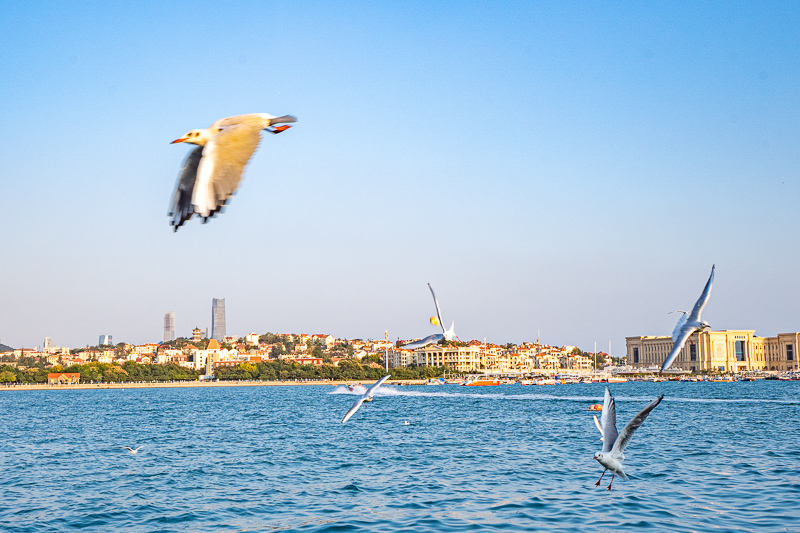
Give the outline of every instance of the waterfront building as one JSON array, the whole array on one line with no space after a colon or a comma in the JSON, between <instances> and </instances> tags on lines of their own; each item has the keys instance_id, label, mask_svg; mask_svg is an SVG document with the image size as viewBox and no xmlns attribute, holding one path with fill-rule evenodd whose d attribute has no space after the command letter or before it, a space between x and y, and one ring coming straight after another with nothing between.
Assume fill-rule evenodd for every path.
<instances>
[{"instance_id":1,"label":"waterfront building","mask_svg":"<svg viewBox=\"0 0 800 533\"><path fill-rule=\"evenodd\" d=\"M777 371L798 370L798 346L800 342L800 333L782 333L774 337L757 337L754 330L698 331L690 336L670 368L694 372L712 371L717 372L737 372L761 370ZM652 368L660 368L673 346L672 338L668 336L639 336L626 338L627 362L632 367L641 369Z\"/></svg>"},{"instance_id":2,"label":"waterfront building","mask_svg":"<svg viewBox=\"0 0 800 533\"><path fill-rule=\"evenodd\" d=\"M418 364L417 363L417 353L411 350L405 350L396 349L392 350L389 350L387 354L387 360L389 368L400 367L398 366L406 367Z\"/></svg>"},{"instance_id":3,"label":"waterfront building","mask_svg":"<svg viewBox=\"0 0 800 533\"><path fill-rule=\"evenodd\" d=\"M163 324L163 330L162 341L167 342L175 340L175 315L172 310L164 315Z\"/></svg>"},{"instance_id":4,"label":"waterfront building","mask_svg":"<svg viewBox=\"0 0 800 533\"><path fill-rule=\"evenodd\" d=\"M113 339L112 335L100 335L99 338L98 346L111 345L113 345Z\"/></svg>"},{"instance_id":5,"label":"waterfront building","mask_svg":"<svg viewBox=\"0 0 800 533\"><path fill-rule=\"evenodd\" d=\"M481 351L479 346L441 346L437 344L432 344L415 350L418 365L441 367L447 365L450 369L463 372L474 372L481 368L482 364Z\"/></svg>"},{"instance_id":6,"label":"waterfront building","mask_svg":"<svg viewBox=\"0 0 800 533\"><path fill-rule=\"evenodd\" d=\"M80 379L80 373L48 373L48 384L75 384L79 383Z\"/></svg>"},{"instance_id":7,"label":"waterfront building","mask_svg":"<svg viewBox=\"0 0 800 533\"><path fill-rule=\"evenodd\" d=\"M214 298L212 301L212 332L211 337L221 342L226 335L226 322L225 303L225 299L220 299Z\"/></svg>"}]
</instances>

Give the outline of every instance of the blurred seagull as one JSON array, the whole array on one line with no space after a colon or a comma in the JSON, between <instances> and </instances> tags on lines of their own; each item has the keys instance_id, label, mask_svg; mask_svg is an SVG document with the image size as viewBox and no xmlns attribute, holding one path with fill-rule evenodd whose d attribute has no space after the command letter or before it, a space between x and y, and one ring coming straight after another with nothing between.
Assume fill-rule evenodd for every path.
<instances>
[{"instance_id":1,"label":"blurred seagull","mask_svg":"<svg viewBox=\"0 0 800 533\"><path fill-rule=\"evenodd\" d=\"M438 301L432 288L429 283L427 283L433 297L437 313L436 317L438 321L437 323L442 329L443 333L431 335L417 341L400 346L403 349L414 349L426 346L427 345L436 343L443 339L450 341L455 337L454 328L454 320L449 330L445 330L441 316Z\"/></svg>"},{"instance_id":2,"label":"blurred seagull","mask_svg":"<svg viewBox=\"0 0 800 533\"><path fill-rule=\"evenodd\" d=\"M170 223L175 231L196 213L203 218L204 223L220 211L238 187L244 168L259 145L262 129L276 135L292 126L286 125L275 127L272 125L296 122L296 118L289 115L278 117L263 113L254 113L219 119L210 128L192 130L171 143L187 143L197 145L186 158L173 196L172 205L168 214L171 218Z\"/></svg>"},{"instance_id":3,"label":"blurred seagull","mask_svg":"<svg viewBox=\"0 0 800 533\"><path fill-rule=\"evenodd\" d=\"M373 399L373 395L377 388L383 384L391 375L386 375L366 390L363 396L356 401L347 412L341 422L344 423L354 415L357 410L361 407L364 402L371 402Z\"/></svg>"},{"instance_id":4,"label":"blurred seagull","mask_svg":"<svg viewBox=\"0 0 800 533\"><path fill-rule=\"evenodd\" d=\"M714 276L715 266L713 264L709 278L701 295L696 302L691 312L687 314L685 311L676 311L683 314L672 332L673 347L663 364L661 370L663 372L668 369L682 349L688 339L695 331L705 329L711 327L708 322L700 320L700 314L707 303L709 299Z\"/></svg>"},{"instance_id":5,"label":"blurred seagull","mask_svg":"<svg viewBox=\"0 0 800 533\"><path fill-rule=\"evenodd\" d=\"M130 453L135 455L136 454L137 454L139 450L140 450L145 446L141 446L135 449L130 448L132 447L125 446L121 448L123 448L129 450Z\"/></svg>"},{"instance_id":6,"label":"blurred seagull","mask_svg":"<svg viewBox=\"0 0 800 533\"><path fill-rule=\"evenodd\" d=\"M606 387L600 425L603 433L603 447L601 452L595 453L594 458L605 468L600 478L595 485L599 485L606 470L612 470L612 478L607 488L610 492L615 474L625 479L629 479L621 467L625 457L623 452L629 443L634 433L642 424L649 414L663 399L663 394L651 402L632 419L618 435L616 428L616 419L615 402L611 395L608 387Z\"/></svg>"}]
</instances>

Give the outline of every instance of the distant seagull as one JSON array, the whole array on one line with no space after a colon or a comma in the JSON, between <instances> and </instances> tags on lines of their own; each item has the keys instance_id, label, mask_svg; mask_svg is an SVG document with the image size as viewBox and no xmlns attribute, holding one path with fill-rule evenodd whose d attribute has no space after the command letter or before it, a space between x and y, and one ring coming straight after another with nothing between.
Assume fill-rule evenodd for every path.
<instances>
[{"instance_id":1,"label":"distant seagull","mask_svg":"<svg viewBox=\"0 0 800 533\"><path fill-rule=\"evenodd\" d=\"M436 343L443 339L450 341L455 337L454 328L454 320L449 330L445 330L441 316L438 301L432 288L429 283L427 283L433 297L436 308L438 324L442 329L443 333L431 335L417 341L400 346L403 349L414 349L426 346L427 345Z\"/></svg>"},{"instance_id":2,"label":"distant seagull","mask_svg":"<svg viewBox=\"0 0 800 533\"><path fill-rule=\"evenodd\" d=\"M238 187L244 168L259 145L262 130L277 134L291 127L287 125L272 127L276 124L296 122L296 118L289 115L278 117L263 113L254 113L219 119L210 128L192 130L171 143L186 143L198 145L186 157L173 197L172 206L168 214L171 218L170 223L175 231L195 213L202 217L204 223L220 211Z\"/></svg>"},{"instance_id":3,"label":"distant seagull","mask_svg":"<svg viewBox=\"0 0 800 533\"><path fill-rule=\"evenodd\" d=\"M663 394L651 402L634 417L625 427L618 436L616 428L616 419L615 402L607 386L605 392L602 416L600 424L603 435L603 447L601 452L596 453L594 457L604 468L603 474L595 485L599 485L606 470L612 470L612 478L607 490L611 491L614 475L618 475L624 479L628 479L622 468L622 463L625 457L623 453L634 433L642 424L649 414L663 399Z\"/></svg>"},{"instance_id":4,"label":"distant seagull","mask_svg":"<svg viewBox=\"0 0 800 533\"><path fill-rule=\"evenodd\" d=\"M135 455L136 454L137 454L139 450L140 450L145 446L141 446L135 449L130 448L130 447L125 446L121 448L123 448L129 450L130 453Z\"/></svg>"},{"instance_id":5,"label":"distant seagull","mask_svg":"<svg viewBox=\"0 0 800 533\"><path fill-rule=\"evenodd\" d=\"M403 425L406 426L410 425L409 421L405 420L407 421L404 421Z\"/></svg>"},{"instance_id":6,"label":"distant seagull","mask_svg":"<svg viewBox=\"0 0 800 533\"><path fill-rule=\"evenodd\" d=\"M682 315L672 333L673 347L663 364L661 370L663 372L668 369L682 349L689 337L696 331L711 327L708 322L700 320L700 314L707 303L709 299L714 276L715 266L713 264L709 278L701 295L688 315L685 311L679 311Z\"/></svg>"},{"instance_id":7,"label":"distant seagull","mask_svg":"<svg viewBox=\"0 0 800 533\"><path fill-rule=\"evenodd\" d=\"M357 410L361 407L364 402L371 402L373 399L373 395L377 388L383 384L391 376L386 375L366 390L363 396L356 401L347 412L341 422L344 423L354 415Z\"/></svg>"}]
</instances>

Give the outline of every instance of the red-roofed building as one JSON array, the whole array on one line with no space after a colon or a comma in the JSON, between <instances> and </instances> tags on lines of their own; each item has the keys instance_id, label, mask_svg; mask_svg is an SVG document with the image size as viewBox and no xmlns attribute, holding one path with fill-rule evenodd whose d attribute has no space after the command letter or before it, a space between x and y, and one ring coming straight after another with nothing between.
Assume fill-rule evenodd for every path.
<instances>
[{"instance_id":1,"label":"red-roofed building","mask_svg":"<svg viewBox=\"0 0 800 533\"><path fill-rule=\"evenodd\" d=\"M48 384L75 384L79 383L80 379L80 373L48 373Z\"/></svg>"}]
</instances>

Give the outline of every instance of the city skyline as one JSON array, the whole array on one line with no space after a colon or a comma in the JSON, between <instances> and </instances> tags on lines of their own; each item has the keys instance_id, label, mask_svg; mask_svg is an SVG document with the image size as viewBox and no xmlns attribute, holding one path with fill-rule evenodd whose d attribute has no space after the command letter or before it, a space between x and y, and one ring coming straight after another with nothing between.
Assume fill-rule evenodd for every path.
<instances>
[{"instance_id":1,"label":"city skyline","mask_svg":"<svg viewBox=\"0 0 800 533\"><path fill-rule=\"evenodd\" d=\"M558 4L534 3L268 4L244 1L235 6L146 3L142 5L14 3L2 11L2 112L7 126L0 133L5 178L0 181L3 299L0 309L0 337L7 346L37 345L46 335L72 347L93 344L101 331L135 343L159 338L156 318L173 309L179 331L209 322L207 302L217 294L227 297L227 330L331 331L342 337L379 337L388 327L394 340L432 332L429 282L460 337L515 342L533 339L537 330L551 343L622 348L628 335L670 335L675 311L693 303L712 263L717 265L715 288L703 317L716 329L750 328L769 336L795 329L800 310L800 251L791 245L798 234L799 170L800 3ZM168 144L190 129L207 126L220 117L253 112L296 115L299 120L287 134L266 135L225 215L171 233L166 210L187 147ZM226 35L210 54L174 56L198 35ZM281 39L264 39L264 29L280 20ZM43 145L42 124L59 140Z\"/></svg>"}]
</instances>

